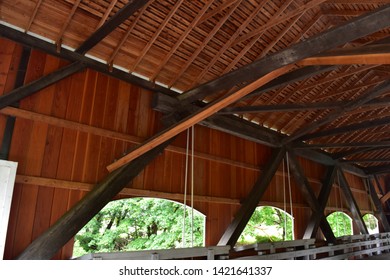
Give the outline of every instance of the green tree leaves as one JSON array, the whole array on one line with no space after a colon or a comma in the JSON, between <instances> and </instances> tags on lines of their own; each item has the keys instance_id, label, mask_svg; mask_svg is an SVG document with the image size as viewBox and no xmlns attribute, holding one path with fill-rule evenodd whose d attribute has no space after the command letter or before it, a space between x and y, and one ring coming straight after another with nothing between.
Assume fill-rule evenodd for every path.
<instances>
[{"instance_id":1,"label":"green tree leaves","mask_svg":"<svg viewBox=\"0 0 390 280\"><path fill-rule=\"evenodd\" d=\"M269 206L260 206L262 207L257 207L243 232L240 237L237 243L237 246L262 242L277 241L288 240L292 240L293 235L292 232L292 218L287 214L283 211L277 208Z\"/></svg>"},{"instance_id":2,"label":"green tree leaves","mask_svg":"<svg viewBox=\"0 0 390 280\"><path fill-rule=\"evenodd\" d=\"M88 253L97 252L130 251L135 250L158 249L165 249L182 247L183 240L183 223L184 209L183 205L167 200L142 198L134 198L114 201L110 203L97 214L75 237L74 257ZM193 243L194 247L204 245L204 216L195 210L193 222ZM192 235L191 208L187 206L186 210L185 233L185 243L187 247L191 246Z\"/></svg>"}]
</instances>

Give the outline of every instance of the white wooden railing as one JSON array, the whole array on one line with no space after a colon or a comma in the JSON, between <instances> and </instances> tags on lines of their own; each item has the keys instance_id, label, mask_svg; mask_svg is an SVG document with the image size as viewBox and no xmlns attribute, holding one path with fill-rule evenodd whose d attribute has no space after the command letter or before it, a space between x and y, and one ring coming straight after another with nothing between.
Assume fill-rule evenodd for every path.
<instances>
[{"instance_id":1,"label":"white wooden railing","mask_svg":"<svg viewBox=\"0 0 390 280\"><path fill-rule=\"evenodd\" d=\"M106 253L91 253L75 259L82 260L158 260L177 259L200 258L205 258L209 260L218 259L227 259L229 255L230 246L216 246L212 247L206 247L184 248L173 249L155 250L133 251L126 252Z\"/></svg>"},{"instance_id":2,"label":"white wooden railing","mask_svg":"<svg viewBox=\"0 0 390 280\"><path fill-rule=\"evenodd\" d=\"M382 233L380 234L345 236L337 239L335 244L329 244L318 247L314 239L309 239L289 241L260 243L238 247L236 247L231 250L230 246L221 246L157 250L135 251L111 253L91 253L75 259L80 260L137 260L190 259L194 258L211 260L218 259L241 259L264 260L302 259L306 260L339 259L348 259L363 258L390 252L390 233ZM244 253L251 256L237 257L237 256Z\"/></svg>"},{"instance_id":3,"label":"white wooden railing","mask_svg":"<svg viewBox=\"0 0 390 280\"><path fill-rule=\"evenodd\" d=\"M380 233L382 234L366 235L357 235L338 238L336 244L329 244L326 246L316 247L314 243L315 239L302 240L278 242L261 243L249 246L237 248L234 249L237 251L252 249L256 251L257 255L239 258L237 259L264 259L271 260L294 259L308 259L312 260L317 259L346 259L363 258L390 252L390 233Z\"/></svg>"}]
</instances>

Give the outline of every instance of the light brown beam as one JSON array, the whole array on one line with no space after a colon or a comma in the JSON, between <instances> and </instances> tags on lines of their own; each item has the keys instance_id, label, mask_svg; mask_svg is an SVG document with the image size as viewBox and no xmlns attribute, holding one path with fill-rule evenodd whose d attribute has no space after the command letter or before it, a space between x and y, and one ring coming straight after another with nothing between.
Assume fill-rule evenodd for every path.
<instances>
[{"instance_id":1,"label":"light brown beam","mask_svg":"<svg viewBox=\"0 0 390 280\"><path fill-rule=\"evenodd\" d=\"M384 53L380 54L372 54L358 55L360 54L355 55L335 56L313 57L302 60L298 64L302 66L317 65L354 65L356 64L371 65L390 64L390 53Z\"/></svg>"},{"instance_id":2,"label":"light brown beam","mask_svg":"<svg viewBox=\"0 0 390 280\"><path fill-rule=\"evenodd\" d=\"M158 146L160 144L184 131L192 126L209 117L224 108L240 99L270 81L287 72L295 66L292 65L288 65L269 73L252 83L227 96L225 95L201 109L196 113L189 116L165 129L148 140L125 156L106 167L110 172L120 167L145 153L154 147Z\"/></svg>"}]
</instances>

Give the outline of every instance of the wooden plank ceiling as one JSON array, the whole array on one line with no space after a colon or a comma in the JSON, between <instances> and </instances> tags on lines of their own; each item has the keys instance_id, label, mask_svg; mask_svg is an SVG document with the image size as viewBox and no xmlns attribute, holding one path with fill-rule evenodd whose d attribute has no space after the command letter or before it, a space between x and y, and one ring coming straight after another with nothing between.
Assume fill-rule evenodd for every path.
<instances>
[{"instance_id":1,"label":"wooden plank ceiling","mask_svg":"<svg viewBox=\"0 0 390 280\"><path fill-rule=\"evenodd\" d=\"M273 53L277 53L297 43L376 10L390 5L390 0L160 0L149 0L143 5L110 32L88 51L87 55L107 65L108 70L116 69L147 80L151 85L162 86L177 96ZM303 149L319 149L329 153L335 158L355 164L370 172L385 171L390 164L390 89L383 84L389 81L390 73L390 28L388 27L340 46L335 50L302 60L291 67L291 73L297 73L296 77L256 91L221 111L217 114L229 114L288 136L295 147ZM46 40L61 47L83 54L82 47L90 36L130 2L127 0L17 0L2 0L0 6L0 23ZM210 102L223 95L227 91L218 91L197 101Z\"/></svg>"}]
</instances>

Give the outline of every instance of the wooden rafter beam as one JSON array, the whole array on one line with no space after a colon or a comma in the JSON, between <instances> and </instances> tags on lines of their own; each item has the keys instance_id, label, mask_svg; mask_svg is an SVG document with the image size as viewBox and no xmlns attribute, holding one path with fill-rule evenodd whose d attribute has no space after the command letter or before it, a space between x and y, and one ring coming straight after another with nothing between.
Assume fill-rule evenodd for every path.
<instances>
[{"instance_id":1,"label":"wooden rafter beam","mask_svg":"<svg viewBox=\"0 0 390 280\"><path fill-rule=\"evenodd\" d=\"M316 138L332 136L340 134L343 134L359 130L362 130L370 128L389 125L390 123L390 117L385 117L387 118L376 119L371 121L367 121L355 124L348 125L331 129L327 130L325 130L306 135L301 137L300 140L310 140Z\"/></svg>"},{"instance_id":2,"label":"wooden rafter beam","mask_svg":"<svg viewBox=\"0 0 390 280\"><path fill-rule=\"evenodd\" d=\"M251 98L260 95L264 93L287 85L292 83L310 78L323 73L331 71L336 69L338 67L326 66L308 66L306 67L302 67L283 75L251 93L251 94L247 95L244 99Z\"/></svg>"},{"instance_id":3,"label":"wooden rafter beam","mask_svg":"<svg viewBox=\"0 0 390 280\"><path fill-rule=\"evenodd\" d=\"M256 113L284 112L306 111L317 110L341 109L346 106L348 101L338 101L334 102L326 102L302 103L279 104L271 105L246 106L236 107L228 107L217 113L221 115L226 114L233 114ZM387 98L380 98L374 99L362 105L361 107L377 107L388 106L390 102L390 98L386 97Z\"/></svg>"},{"instance_id":4,"label":"wooden rafter beam","mask_svg":"<svg viewBox=\"0 0 390 280\"><path fill-rule=\"evenodd\" d=\"M250 192L235 215L234 219L227 228L218 243L218 245L229 245L233 247L236 243L238 239L248 222L271 181L273 179L274 175L280 164L285 155L285 148L275 149L267 165Z\"/></svg>"},{"instance_id":5,"label":"wooden rafter beam","mask_svg":"<svg viewBox=\"0 0 390 280\"><path fill-rule=\"evenodd\" d=\"M294 145L294 148L299 149L310 149L331 148L351 148L372 147L390 147L390 141L374 141L372 142L348 142L332 143L328 143L308 144L298 143Z\"/></svg>"},{"instance_id":6,"label":"wooden rafter beam","mask_svg":"<svg viewBox=\"0 0 390 280\"><path fill-rule=\"evenodd\" d=\"M387 165L381 165L368 167L364 169L367 174L379 174L390 173L390 164L385 164Z\"/></svg>"},{"instance_id":7,"label":"wooden rafter beam","mask_svg":"<svg viewBox=\"0 0 390 280\"><path fill-rule=\"evenodd\" d=\"M207 106L179 121L171 125L151 138L123 157L106 167L110 171L114 170L131 161L145 153L152 148L179 134L192 126L211 116L220 110L237 101L257 88L265 84L271 80L285 73L290 70L291 66L287 66L276 70L266 75L254 82L233 93L226 95L211 103Z\"/></svg>"},{"instance_id":8,"label":"wooden rafter beam","mask_svg":"<svg viewBox=\"0 0 390 280\"><path fill-rule=\"evenodd\" d=\"M386 203L390 198L390 191L388 192L384 195L382 196L380 200L382 204L383 202L383 204Z\"/></svg>"},{"instance_id":9,"label":"wooden rafter beam","mask_svg":"<svg viewBox=\"0 0 390 280\"><path fill-rule=\"evenodd\" d=\"M31 259L48 260L52 258L60 248L64 246L91 219L126 186L155 158L162 152L169 143L169 141L156 147L141 157L134 161L111 173L93 188L94 189L85 196L74 206L60 218L46 231L31 243L17 258L27 260Z\"/></svg>"},{"instance_id":10,"label":"wooden rafter beam","mask_svg":"<svg viewBox=\"0 0 390 280\"><path fill-rule=\"evenodd\" d=\"M307 58L300 61L298 64L302 66L317 65L340 65L363 64L379 65L382 64L390 64L390 44L384 44L382 45L378 44L355 48L333 51L314 57Z\"/></svg>"},{"instance_id":11,"label":"wooden rafter beam","mask_svg":"<svg viewBox=\"0 0 390 280\"><path fill-rule=\"evenodd\" d=\"M109 19L101 26L86 40L77 48L75 52L82 54L84 54L91 49L109 34L115 29L122 23L148 2L144 0L131 0L124 6L114 15Z\"/></svg>"},{"instance_id":12,"label":"wooden rafter beam","mask_svg":"<svg viewBox=\"0 0 390 280\"><path fill-rule=\"evenodd\" d=\"M390 5L386 5L381 8L347 22L285 49L253 62L236 70L230 72L216 79L181 94L179 98L182 104L188 104L196 100L200 100L209 95L224 90L229 90L234 86L241 83L249 83L270 72L283 66L295 63L303 59L328 51L346 43L365 36L390 26L390 18L388 15L390 11Z\"/></svg>"},{"instance_id":13,"label":"wooden rafter beam","mask_svg":"<svg viewBox=\"0 0 390 280\"><path fill-rule=\"evenodd\" d=\"M387 81L364 93L362 97L356 99L348 102L343 106L339 109L336 109L332 112L323 118L317 121L311 123L299 129L292 135L288 137L284 140L284 143L289 143L304 136L309 133L309 132L319 128L324 125L332 122L337 119L344 114L349 112L357 108L387 92L390 91L390 81Z\"/></svg>"},{"instance_id":14,"label":"wooden rafter beam","mask_svg":"<svg viewBox=\"0 0 390 280\"><path fill-rule=\"evenodd\" d=\"M342 160L342 162L351 163L377 163L386 162L390 162L390 158L367 158L365 159L352 159Z\"/></svg>"}]
</instances>

